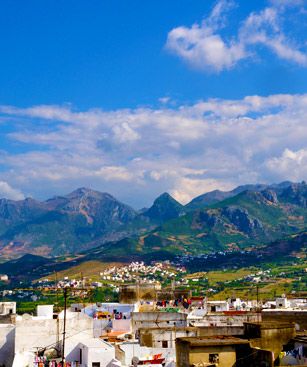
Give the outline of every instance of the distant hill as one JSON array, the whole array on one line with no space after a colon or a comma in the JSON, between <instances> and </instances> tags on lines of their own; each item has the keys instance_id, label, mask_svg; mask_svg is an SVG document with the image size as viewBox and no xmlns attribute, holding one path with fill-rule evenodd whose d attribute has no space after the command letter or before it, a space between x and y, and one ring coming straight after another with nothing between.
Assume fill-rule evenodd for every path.
<instances>
[{"instance_id":1,"label":"distant hill","mask_svg":"<svg viewBox=\"0 0 307 367\"><path fill-rule=\"evenodd\" d=\"M250 251L239 251L228 253L226 257L223 253L217 253L204 257L193 258L193 261L187 261L183 263L191 272L208 271L212 270L240 268L252 266L269 266L270 269L273 265L286 264L293 265L293 262L297 263L297 255L300 254L300 258L306 260L307 242L307 231L302 232L294 235L288 236L282 239L274 241L256 250L251 249Z\"/></svg>"},{"instance_id":2,"label":"distant hill","mask_svg":"<svg viewBox=\"0 0 307 367\"><path fill-rule=\"evenodd\" d=\"M145 257L152 253L167 253L172 255L209 253L216 251L246 249L268 243L284 237L290 234L294 234L306 229L307 214L306 199L306 183L270 186L261 191L245 191L214 204L200 209L190 210L185 214L165 222L155 229L140 236L115 242L110 247L102 245L101 250L105 256L110 256L122 254L125 247L129 253L124 256L140 255Z\"/></svg>"},{"instance_id":3,"label":"distant hill","mask_svg":"<svg viewBox=\"0 0 307 367\"><path fill-rule=\"evenodd\" d=\"M46 265L50 265L53 261L47 258L30 254L27 254L17 259L11 260L7 262L0 264L0 273L5 274L9 274L9 277L15 276L16 277L23 275L31 277L31 273L33 273L34 269L40 269Z\"/></svg>"},{"instance_id":4,"label":"distant hill","mask_svg":"<svg viewBox=\"0 0 307 367\"><path fill-rule=\"evenodd\" d=\"M52 198L44 202L40 202L30 199L16 202L4 199L0 201L0 249L3 254L20 254L28 252L45 255L78 252L97 239L102 237L106 240L111 240L120 237L121 228L136 218L137 212L127 205L120 202L111 195L84 188L80 188L65 196ZM125 230L122 236L129 235Z\"/></svg>"},{"instance_id":5,"label":"distant hill","mask_svg":"<svg viewBox=\"0 0 307 367\"><path fill-rule=\"evenodd\" d=\"M292 182L286 181L279 184L268 185L262 184L254 184L256 185L251 184L239 186L231 191L224 191L216 190L206 193L195 198L189 203L184 207L189 210L200 209L205 207L219 202L231 197L233 197L244 191L258 191L256 192L262 191L266 189L271 189L275 191L281 190L292 185Z\"/></svg>"},{"instance_id":6,"label":"distant hill","mask_svg":"<svg viewBox=\"0 0 307 367\"><path fill-rule=\"evenodd\" d=\"M16 260L9 261L0 265L0 273L8 274L12 284L19 284L19 281L27 282L44 277L54 278L54 272L61 272L58 274L80 274L80 270L87 273L96 272L107 266L107 263L118 264L142 260L146 262L161 260L175 260L175 253L166 249L162 250L151 248L144 252L140 247L137 239L126 238L117 242L108 243L87 252L72 259L62 260L58 258L54 259L50 259L38 256L28 254ZM226 257L223 252L215 252L204 257L194 257L192 262L187 258L181 263L193 272L215 270L229 268L237 268L253 266L277 264L286 264L297 260L297 255L300 254L300 258L306 259L307 243L307 232L303 231L266 244L256 248L250 248L249 251L238 251L228 252ZM194 255L200 255L199 252Z\"/></svg>"},{"instance_id":7,"label":"distant hill","mask_svg":"<svg viewBox=\"0 0 307 367\"><path fill-rule=\"evenodd\" d=\"M54 197L44 202L40 202L30 198L19 201L0 199L0 252L3 257L12 258L29 253L44 256L75 254L105 245L109 246L106 253L121 255L120 251L125 252L124 257L134 254L138 256L155 252L162 254L199 253L232 248L244 248L279 239L286 235L306 229L307 201L306 182L298 183L285 182L280 184L268 185L251 185L241 186L229 192L216 191L202 195L184 207L167 193L160 195L149 209L137 211L108 194L85 188L80 188L67 195Z\"/></svg>"},{"instance_id":8,"label":"distant hill","mask_svg":"<svg viewBox=\"0 0 307 367\"><path fill-rule=\"evenodd\" d=\"M170 240L176 244L177 248L188 252L207 251L230 248L245 248L252 245L270 242L289 234L298 232L306 228L307 212L306 200L307 196L307 186L304 182L299 184L291 184L285 187L268 187L261 191L245 191L209 206L199 209L192 210L182 217L165 223L155 232L156 236Z\"/></svg>"}]
</instances>

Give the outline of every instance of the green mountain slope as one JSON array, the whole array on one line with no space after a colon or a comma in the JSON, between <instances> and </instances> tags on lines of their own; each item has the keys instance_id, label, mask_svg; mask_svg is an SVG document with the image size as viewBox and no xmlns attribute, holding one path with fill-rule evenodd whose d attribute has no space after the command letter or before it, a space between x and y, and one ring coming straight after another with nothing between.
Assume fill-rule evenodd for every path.
<instances>
[{"instance_id":1,"label":"green mountain slope","mask_svg":"<svg viewBox=\"0 0 307 367\"><path fill-rule=\"evenodd\" d=\"M202 200L198 204L202 206L191 210L191 205L183 206L166 193L157 198L151 208L138 212L117 200L109 194L83 188L76 190L69 195L55 197L44 202L40 202L30 199L15 202L4 199L0 200L0 253L3 258L17 257L29 253L46 256L73 254L113 243L106 249L106 254L127 255L148 256L153 253L170 254L192 254L243 248L263 244L306 229L307 209L307 186L305 182L295 184L286 182L281 184L267 186L259 185L249 185L237 188L225 199L206 206ZM214 193L215 200L224 196ZM242 193L242 188L250 188Z\"/></svg>"},{"instance_id":2,"label":"green mountain slope","mask_svg":"<svg viewBox=\"0 0 307 367\"><path fill-rule=\"evenodd\" d=\"M161 252L175 255L208 253L217 251L246 249L265 244L283 237L306 229L307 214L306 201L306 183L302 183L274 190L270 188L263 191L246 191L203 209L197 209L177 218L167 221L154 230L133 239L134 247L127 246L127 251L130 255L141 254L145 256L152 253ZM115 242L111 247L105 249L105 254L111 255L124 250L123 241L119 244Z\"/></svg>"},{"instance_id":3,"label":"green mountain slope","mask_svg":"<svg viewBox=\"0 0 307 367\"><path fill-rule=\"evenodd\" d=\"M142 213L142 215L149 218L152 222L160 224L164 222L178 217L184 214L184 206L182 205L171 196L167 193L164 193L158 197L154 202L151 208Z\"/></svg>"},{"instance_id":4,"label":"green mountain slope","mask_svg":"<svg viewBox=\"0 0 307 367\"><path fill-rule=\"evenodd\" d=\"M2 224L0 234L0 250L2 254L7 256L28 253L35 253L41 255L57 255L78 252L85 248L94 246L97 238L108 241L126 236L131 233L122 228L137 218L137 212L130 207L120 202L107 193L102 193L89 189L81 188L66 196L53 198L42 203L29 199L18 202L9 201L7 208L0 204L0 224Z\"/></svg>"},{"instance_id":5,"label":"green mountain slope","mask_svg":"<svg viewBox=\"0 0 307 367\"><path fill-rule=\"evenodd\" d=\"M278 193L269 189L261 192L253 191L246 191L204 209L195 210L180 218L165 223L155 232L155 236L165 239L171 239L178 249L193 253L235 248L244 248L254 245L269 242L289 234L298 232L306 228L307 212L304 199L306 195L306 183L296 186L297 194L295 203L292 196L287 195L288 188Z\"/></svg>"}]
</instances>

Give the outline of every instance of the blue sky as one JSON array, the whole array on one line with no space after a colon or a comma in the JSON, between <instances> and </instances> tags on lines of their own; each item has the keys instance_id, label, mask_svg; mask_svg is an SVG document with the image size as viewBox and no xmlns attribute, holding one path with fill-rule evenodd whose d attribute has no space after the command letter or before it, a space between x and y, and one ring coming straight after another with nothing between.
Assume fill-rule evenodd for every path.
<instances>
[{"instance_id":1,"label":"blue sky","mask_svg":"<svg viewBox=\"0 0 307 367\"><path fill-rule=\"evenodd\" d=\"M306 85L307 81L306 0L210 1L175 0L95 1L4 1L0 5L1 52L0 65L0 195L16 199L33 196L41 199L70 191L79 186L89 186L112 194L136 207L147 205L161 192L168 191L182 202L187 202L194 196L216 188L228 189L238 184L254 182L272 182L286 179L299 180L307 179Z\"/></svg>"}]
</instances>

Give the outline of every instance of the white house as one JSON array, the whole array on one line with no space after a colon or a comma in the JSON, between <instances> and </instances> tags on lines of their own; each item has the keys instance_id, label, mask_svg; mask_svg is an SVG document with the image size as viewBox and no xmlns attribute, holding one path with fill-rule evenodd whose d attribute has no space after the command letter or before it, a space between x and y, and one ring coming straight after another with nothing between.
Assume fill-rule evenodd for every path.
<instances>
[{"instance_id":1,"label":"white house","mask_svg":"<svg viewBox=\"0 0 307 367\"><path fill-rule=\"evenodd\" d=\"M92 338L89 334L85 333L80 333L77 337L73 337L69 342L70 352L66 356L66 362L78 362L81 367L106 367L110 365L110 363L115 361L115 348L110 344L98 338ZM74 344L73 348L70 347Z\"/></svg>"},{"instance_id":2,"label":"white house","mask_svg":"<svg viewBox=\"0 0 307 367\"><path fill-rule=\"evenodd\" d=\"M0 315L16 314L16 302L0 302Z\"/></svg>"},{"instance_id":3,"label":"white house","mask_svg":"<svg viewBox=\"0 0 307 367\"><path fill-rule=\"evenodd\" d=\"M229 311L229 303L225 300L226 301L221 301L217 300L215 301L208 301L207 304L207 308L208 312L220 312Z\"/></svg>"}]
</instances>

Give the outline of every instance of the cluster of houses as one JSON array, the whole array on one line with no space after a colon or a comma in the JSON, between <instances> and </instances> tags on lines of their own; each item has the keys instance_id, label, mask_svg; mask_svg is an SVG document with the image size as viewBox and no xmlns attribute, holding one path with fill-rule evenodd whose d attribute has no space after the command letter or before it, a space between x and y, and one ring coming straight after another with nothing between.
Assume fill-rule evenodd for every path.
<instances>
[{"instance_id":1,"label":"cluster of houses","mask_svg":"<svg viewBox=\"0 0 307 367\"><path fill-rule=\"evenodd\" d=\"M9 280L9 276L6 274L0 274L0 281L3 282L8 282Z\"/></svg>"},{"instance_id":2,"label":"cluster of houses","mask_svg":"<svg viewBox=\"0 0 307 367\"><path fill-rule=\"evenodd\" d=\"M183 367L194 366L227 367L240 366L249 367L283 365L307 365L307 299L302 298L298 299L282 297L264 304L254 301L235 299L212 301L202 297L192 297L190 290L164 289L151 283L124 285L120 287L120 303L72 304L59 313L54 312L53 305L39 305L35 315L17 315L15 302L0 302L0 366L10 367L47 366L61 366L62 359L66 366L92 367L147 366Z\"/></svg>"},{"instance_id":3,"label":"cluster of houses","mask_svg":"<svg viewBox=\"0 0 307 367\"><path fill-rule=\"evenodd\" d=\"M40 297L36 294L37 292L33 289L5 289L1 291L0 290L0 295L3 297L7 298L20 299L28 299L34 302L36 302L39 298Z\"/></svg>"},{"instance_id":4,"label":"cluster of houses","mask_svg":"<svg viewBox=\"0 0 307 367\"><path fill-rule=\"evenodd\" d=\"M128 265L120 267L111 267L100 273L101 279L104 280L118 282L130 282L136 279L136 276L140 280L147 283L154 283L157 281L157 277L161 277L164 279L174 278L180 273L182 274L186 272L183 267L172 268L169 263L156 262L151 265L147 265L142 262L133 262Z\"/></svg>"}]
</instances>

